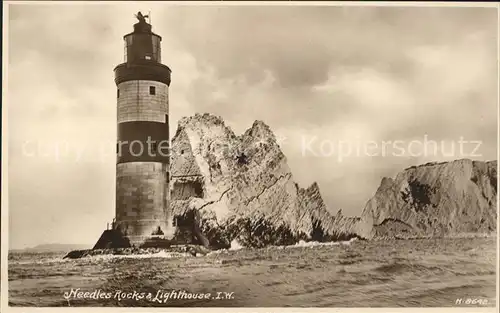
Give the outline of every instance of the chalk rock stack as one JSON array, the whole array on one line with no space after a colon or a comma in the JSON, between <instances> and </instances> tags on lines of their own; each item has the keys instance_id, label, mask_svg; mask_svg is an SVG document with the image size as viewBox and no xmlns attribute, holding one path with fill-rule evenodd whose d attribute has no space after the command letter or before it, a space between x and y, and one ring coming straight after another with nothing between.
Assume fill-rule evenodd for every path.
<instances>
[{"instance_id":1,"label":"chalk rock stack","mask_svg":"<svg viewBox=\"0 0 500 313\"><path fill-rule=\"evenodd\" d=\"M239 137L219 117L208 114L197 115L181 119L172 142L171 187L171 204L179 225L185 225L186 232L178 234L179 242L201 243L212 248L227 248L235 239L241 246L262 247L270 245L291 245L301 240L322 241L347 240L354 237L366 239L395 239L492 234L496 231L497 161L484 162L465 159L440 163L430 163L405 169L394 178L384 178L375 194L367 203L360 217L345 217L340 210L334 216L324 203L318 184L314 183L306 188L302 188L295 182L285 157L269 127L261 121L255 121L252 126Z\"/></svg>"},{"instance_id":2,"label":"chalk rock stack","mask_svg":"<svg viewBox=\"0 0 500 313\"><path fill-rule=\"evenodd\" d=\"M316 183L305 189L300 187L295 183L286 159L269 127L261 121L256 121L242 136L236 136L232 130L226 126L221 118L207 114L197 115L180 119L177 131L172 140L171 193L171 204L175 215L182 222L189 223L185 216L194 216L201 232L212 248L227 248L235 239L240 245L250 247L261 247L269 245L288 245L304 240L327 241L351 236L341 231L336 230L339 223L350 224L340 214L338 220L329 213Z\"/></svg>"}]
</instances>

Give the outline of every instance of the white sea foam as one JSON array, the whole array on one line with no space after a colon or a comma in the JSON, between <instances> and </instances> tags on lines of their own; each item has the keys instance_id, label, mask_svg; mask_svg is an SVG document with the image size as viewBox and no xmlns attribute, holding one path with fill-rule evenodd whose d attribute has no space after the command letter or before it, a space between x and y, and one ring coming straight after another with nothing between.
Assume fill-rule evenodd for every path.
<instances>
[{"instance_id":1,"label":"white sea foam","mask_svg":"<svg viewBox=\"0 0 500 313\"><path fill-rule=\"evenodd\" d=\"M331 242L324 242L310 241L308 242L301 240L299 242L292 245L284 246L270 246L263 249L280 249L303 248L307 248L307 247L311 248L323 246L332 246L349 245L353 242L357 240L357 238L353 238L347 241ZM246 248L239 244L236 240L232 240L230 249L221 249L212 251L206 255L215 255L220 254L227 253L231 251L237 251Z\"/></svg>"},{"instance_id":2,"label":"white sea foam","mask_svg":"<svg viewBox=\"0 0 500 313\"><path fill-rule=\"evenodd\" d=\"M234 251L236 251L241 249L244 247L235 239L231 242L229 250Z\"/></svg>"},{"instance_id":3,"label":"white sea foam","mask_svg":"<svg viewBox=\"0 0 500 313\"><path fill-rule=\"evenodd\" d=\"M311 248L319 246L332 246L345 245L349 245L356 240L357 240L357 238L353 238L348 241L332 242L322 242L312 241L308 242L301 240L297 243L293 245L285 246L283 247L286 248L304 248L308 247Z\"/></svg>"},{"instance_id":4,"label":"white sea foam","mask_svg":"<svg viewBox=\"0 0 500 313\"><path fill-rule=\"evenodd\" d=\"M110 254L89 256L81 258L74 260L70 260L85 263L92 263L90 264L96 263L105 262L117 259L141 259L160 258L167 259L187 257L192 256L192 255L188 253L169 252L163 251L157 252L159 253L143 254L119 255Z\"/></svg>"},{"instance_id":5,"label":"white sea foam","mask_svg":"<svg viewBox=\"0 0 500 313\"><path fill-rule=\"evenodd\" d=\"M134 259L149 258L178 258L180 257L193 256L189 253L170 252L164 251L163 250L156 253L146 254L141 254L119 255L103 255L98 257L109 258L130 258Z\"/></svg>"}]
</instances>

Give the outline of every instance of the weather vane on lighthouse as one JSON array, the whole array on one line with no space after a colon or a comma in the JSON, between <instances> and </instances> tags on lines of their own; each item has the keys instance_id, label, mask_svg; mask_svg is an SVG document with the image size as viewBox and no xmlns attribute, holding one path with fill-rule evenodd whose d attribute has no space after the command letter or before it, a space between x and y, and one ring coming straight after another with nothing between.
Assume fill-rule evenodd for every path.
<instances>
[{"instance_id":1,"label":"weather vane on lighthouse","mask_svg":"<svg viewBox=\"0 0 500 313\"><path fill-rule=\"evenodd\" d=\"M151 20L150 16L151 14L149 13L148 15L144 15L139 11L135 16L139 21L141 23L146 23L145 17L146 18L148 18L149 22L149 24L151 24Z\"/></svg>"}]
</instances>

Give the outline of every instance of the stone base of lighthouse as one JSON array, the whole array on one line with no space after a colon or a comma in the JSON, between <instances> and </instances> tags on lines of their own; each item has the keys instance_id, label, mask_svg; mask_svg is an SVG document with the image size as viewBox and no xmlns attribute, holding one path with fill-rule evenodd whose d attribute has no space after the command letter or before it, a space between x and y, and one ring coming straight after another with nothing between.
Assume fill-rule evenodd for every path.
<instances>
[{"instance_id":1,"label":"stone base of lighthouse","mask_svg":"<svg viewBox=\"0 0 500 313\"><path fill-rule=\"evenodd\" d=\"M168 187L168 164L157 162L129 162L117 164L116 171L117 182L116 187L116 204L117 208L115 220L111 229L107 230L101 237L105 237L93 248L97 249L127 247L162 247L174 244L173 240L175 233L175 228L172 224L172 217L168 209L169 192Z\"/></svg>"},{"instance_id":2,"label":"stone base of lighthouse","mask_svg":"<svg viewBox=\"0 0 500 313\"><path fill-rule=\"evenodd\" d=\"M134 246L138 246L142 245L152 238L170 240L174 237L175 230L172 224L172 218L168 208L168 203L169 193L167 179L168 164L157 162L130 162L117 164L117 176L116 207L121 209L116 211L116 220L114 228L120 231L130 242Z\"/></svg>"}]
</instances>

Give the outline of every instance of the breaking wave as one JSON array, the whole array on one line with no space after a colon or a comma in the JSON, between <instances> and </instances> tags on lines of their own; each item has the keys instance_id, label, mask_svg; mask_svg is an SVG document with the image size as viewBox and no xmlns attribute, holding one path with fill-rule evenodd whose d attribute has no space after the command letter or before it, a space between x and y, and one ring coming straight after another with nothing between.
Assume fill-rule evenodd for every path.
<instances>
[{"instance_id":1,"label":"breaking wave","mask_svg":"<svg viewBox=\"0 0 500 313\"><path fill-rule=\"evenodd\" d=\"M349 245L355 241L357 240L357 238L353 238L347 241L331 242L324 242L310 241L308 242L301 240L297 243L293 245L285 246L285 248L294 248L301 247L299 248L309 247L313 247L330 246Z\"/></svg>"}]
</instances>

